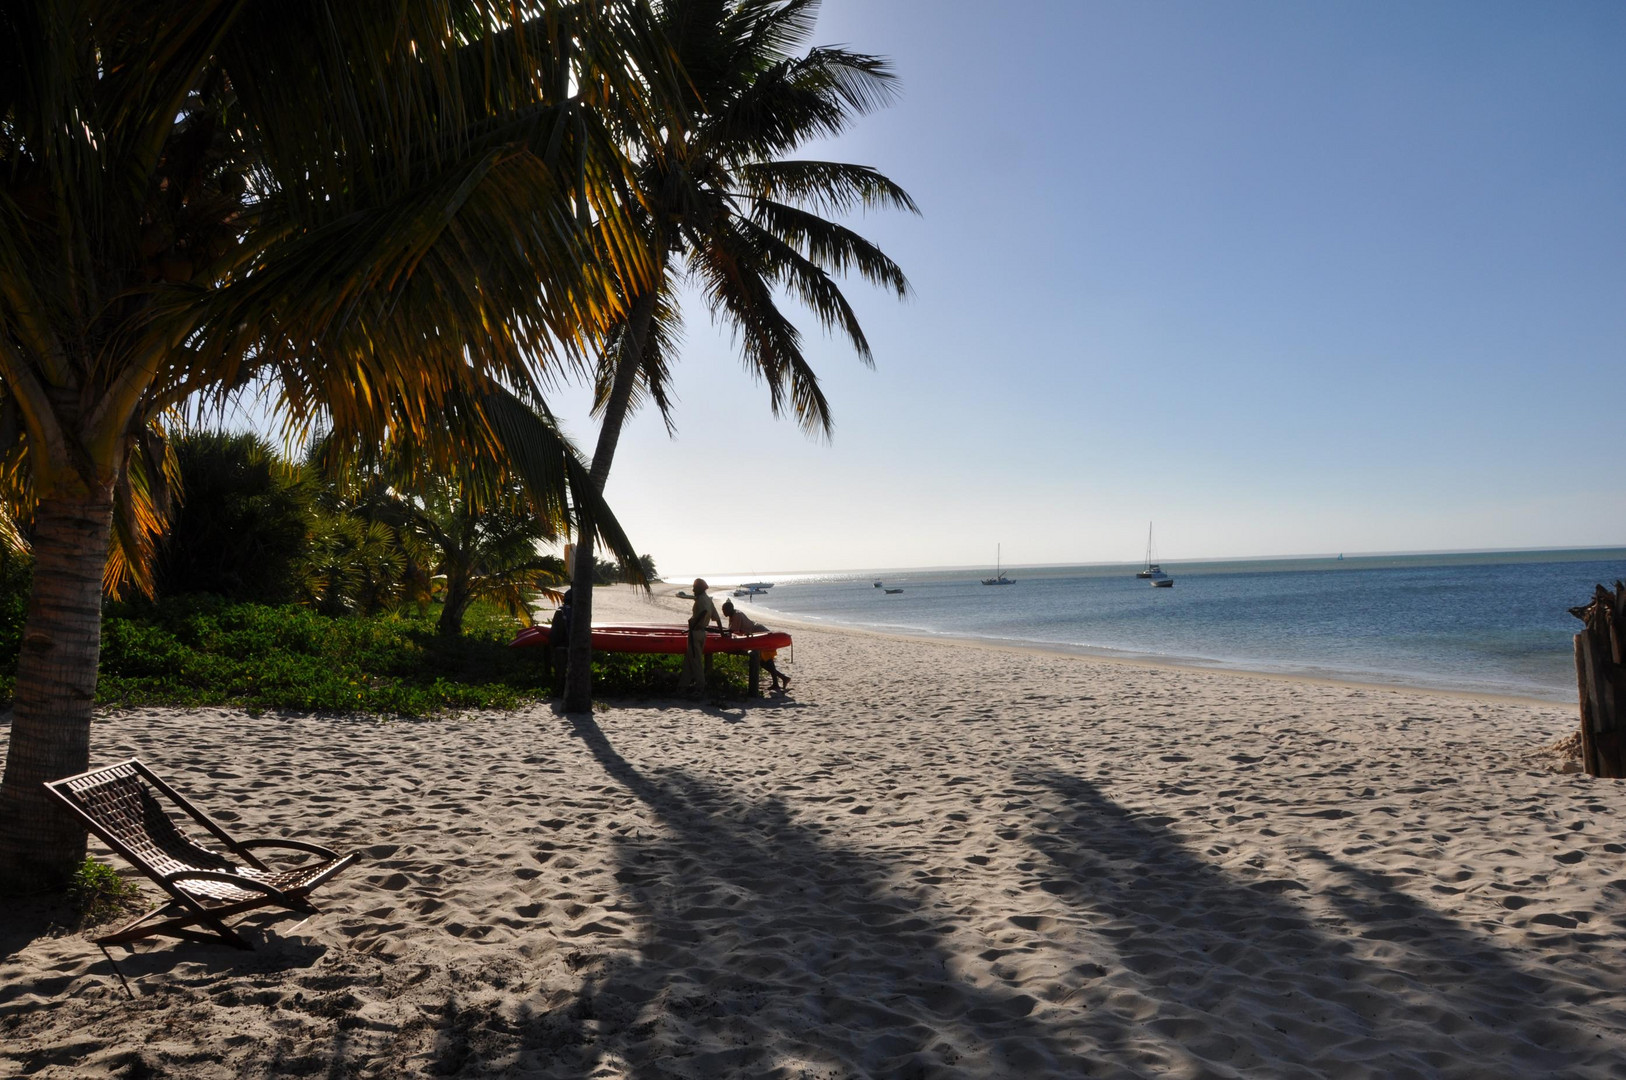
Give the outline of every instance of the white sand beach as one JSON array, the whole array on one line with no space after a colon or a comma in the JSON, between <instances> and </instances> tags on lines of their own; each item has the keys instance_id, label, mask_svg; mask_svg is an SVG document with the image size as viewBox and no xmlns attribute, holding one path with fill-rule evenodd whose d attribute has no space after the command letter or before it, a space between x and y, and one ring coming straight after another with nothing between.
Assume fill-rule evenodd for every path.
<instances>
[{"instance_id":1,"label":"white sand beach","mask_svg":"<svg viewBox=\"0 0 1626 1080\"><path fill-rule=\"evenodd\" d=\"M413 722L157 709L107 714L93 728L93 763L139 756L236 832L300 838L362 853L363 861L318 894L319 916L244 924L255 952L159 939L112 951L133 998L101 951L83 935L48 936L25 912L0 930L0 1076L65 1077L1082 1077L1624 1077L1626 1064L1626 785L1565 773L1543 748L1576 727L1574 707L1178 669L796 626L790 695L742 704L649 703L569 719L545 707ZM684 603L616 588L595 594L601 621L679 621Z\"/></svg>"}]
</instances>

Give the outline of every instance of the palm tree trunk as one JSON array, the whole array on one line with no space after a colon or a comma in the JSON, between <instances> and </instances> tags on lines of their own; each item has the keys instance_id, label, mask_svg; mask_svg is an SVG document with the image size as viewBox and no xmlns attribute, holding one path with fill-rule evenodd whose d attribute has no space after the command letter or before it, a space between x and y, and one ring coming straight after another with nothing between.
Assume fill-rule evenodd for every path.
<instances>
[{"instance_id":1,"label":"palm tree trunk","mask_svg":"<svg viewBox=\"0 0 1626 1080\"><path fill-rule=\"evenodd\" d=\"M448 580L447 592L437 627L438 634L442 636L455 637L461 634L464 616L472 601L471 591L465 579Z\"/></svg>"},{"instance_id":2,"label":"palm tree trunk","mask_svg":"<svg viewBox=\"0 0 1626 1080\"><path fill-rule=\"evenodd\" d=\"M9 750L0 795L0 883L17 892L62 886L83 861L86 843L84 827L44 789L43 783L87 770L89 762L89 733L94 705L101 629L102 577L109 547L112 512L111 490L42 498L36 510L34 578L19 660Z\"/></svg>"},{"instance_id":3,"label":"palm tree trunk","mask_svg":"<svg viewBox=\"0 0 1626 1080\"><path fill-rule=\"evenodd\" d=\"M567 712L587 712L592 707L591 661L592 596L594 568L594 524L590 512L578 501L578 531L572 575L573 608L563 708ZM600 494L604 489L636 383L657 300L657 290L653 288L636 298L629 314L628 331L615 374L590 469L591 482ZM662 281L664 274L657 274L656 281Z\"/></svg>"}]
</instances>

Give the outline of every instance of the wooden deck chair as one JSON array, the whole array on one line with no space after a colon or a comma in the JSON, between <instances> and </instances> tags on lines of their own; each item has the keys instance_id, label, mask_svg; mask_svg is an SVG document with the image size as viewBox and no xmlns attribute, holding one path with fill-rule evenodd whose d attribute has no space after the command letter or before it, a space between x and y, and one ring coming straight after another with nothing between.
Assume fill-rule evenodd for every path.
<instances>
[{"instance_id":1,"label":"wooden deck chair","mask_svg":"<svg viewBox=\"0 0 1626 1080\"><path fill-rule=\"evenodd\" d=\"M330 849L298 841L265 839L238 841L135 758L115 765L45 784L84 821L87 828L126 861L157 883L171 898L150 912L95 940L102 945L123 944L152 935L165 934L192 940L222 941L242 949L253 948L225 920L256 909L274 907L302 913L318 912L306 896L358 859L356 854L341 856ZM223 845L230 857L200 845L184 832L159 797L185 813ZM253 853L254 849L278 847L306 853L315 857L288 869L274 870Z\"/></svg>"}]
</instances>

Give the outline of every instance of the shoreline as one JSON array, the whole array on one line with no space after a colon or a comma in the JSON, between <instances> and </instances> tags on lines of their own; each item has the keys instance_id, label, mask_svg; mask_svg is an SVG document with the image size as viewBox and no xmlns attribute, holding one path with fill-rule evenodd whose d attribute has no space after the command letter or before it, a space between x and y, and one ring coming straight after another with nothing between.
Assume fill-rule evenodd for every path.
<instances>
[{"instance_id":1,"label":"shoreline","mask_svg":"<svg viewBox=\"0 0 1626 1080\"><path fill-rule=\"evenodd\" d=\"M745 603L741 611L762 610L780 626L866 635L892 640L979 648L1045 656L1067 656L1089 661L1160 670L1201 672L1322 685L1436 694L1454 699L1494 701L1545 707L1567 707L1578 710L1576 699L1547 698L1517 693L1472 690L1419 683L1367 680L1330 673L1322 674L1249 668L1222 661L1207 662L1192 658L1168 658L1152 655L1121 655L1088 647L952 634L879 629L834 621L799 617L762 604ZM661 583L652 598L671 599L674 605L663 605L664 609L684 616L688 601L678 599L674 593L685 586ZM634 590L634 586L606 586L596 589L595 597L606 588Z\"/></svg>"}]
</instances>

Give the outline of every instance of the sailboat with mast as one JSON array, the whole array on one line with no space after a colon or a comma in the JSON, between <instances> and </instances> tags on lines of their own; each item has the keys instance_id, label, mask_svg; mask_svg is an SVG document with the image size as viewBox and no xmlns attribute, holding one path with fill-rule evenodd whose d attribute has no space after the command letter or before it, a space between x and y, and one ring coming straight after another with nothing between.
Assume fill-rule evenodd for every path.
<instances>
[{"instance_id":1,"label":"sailboat with mast","mask_svg":"<svg viewBox=\"0 0 1626 1080\"><path fill-rule=\"evenodd\" d=\"M993 578L982 579L982 584L986 586L993 585L1009 585L1015 583L1001 572L1001 546L996 544L996 574Z\"/></svg>"},{"instance_id":2,"label":"sailboat with mast","mask_svg":"<svg viewBox=\"0 0 1626 1080\"><path fill-rule=\"evenodd\" d=\"M1136 578L1150 580L1155 587L1173 587L1174 580L1172 576L1163 571L1159 565L1153 561L1154 556L1152 524L1149 522L1145 568L1136 574Z\"/></svg>"},{"instance_id":3,"label":"sailboat with mast","mask_svg":"<svg viewBox=\"0 0 1626 1080\"><path fill-rule=\"evenodd\" d=\"M985 586L1015 586L1016 582L1000 572L1000 545L993 545L993 577L984 577L981 583Z\"/></svg>"}]
</instances>

